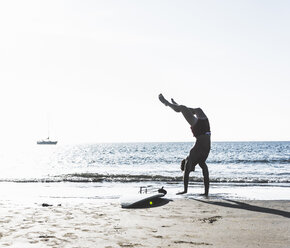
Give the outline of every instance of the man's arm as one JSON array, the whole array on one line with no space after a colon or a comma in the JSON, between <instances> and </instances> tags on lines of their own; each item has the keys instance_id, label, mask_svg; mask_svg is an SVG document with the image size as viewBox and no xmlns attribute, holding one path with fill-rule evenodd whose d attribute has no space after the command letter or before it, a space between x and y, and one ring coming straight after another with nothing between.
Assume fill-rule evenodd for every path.
<instances>
[{"instance_id":1,"label":"man's arm","mask_svg":"<svg viewBox=\"0 0 290 248\"><path fill-rule=\"evenodd\" d=\"M184 191L180 192L177 193L177 195L183 194L187 193L188 188L189 176L190 172L186 169L184 171L184 178L183 176L184 184Z\"/></svg>"}]
</instances>

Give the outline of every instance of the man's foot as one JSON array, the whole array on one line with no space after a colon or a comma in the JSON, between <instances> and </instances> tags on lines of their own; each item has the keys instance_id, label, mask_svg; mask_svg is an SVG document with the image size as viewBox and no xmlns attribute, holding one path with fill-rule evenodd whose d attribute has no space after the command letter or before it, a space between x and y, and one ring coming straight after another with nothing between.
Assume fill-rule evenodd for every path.
<instances>
[{"instance_id":1,"label":"man's foot","mask_svg":"<svg viewBox=\"0 0 290 248\"><path fill-rule=\"evenodd\" d=\"M173 100L175 99L171 98L171 102L174 104L179 105Z\"/></svg>"},{"instance_id":2,"label":"man's foot","mask_svg":"<svg viewBox=\"0 0 290 248\"><path fill-rule=\"evenodd\" d=\"M180 106L176 104L173 104L167 101L162 94L159 94L159 99L165 106L169 106L170 107L176 112L181 112Z\"/></svg>"},{"instance_id":3,"label":"man's foot","mask_svg":"<svg viewBox=\"0 0 290 248\"><path fill-rule=\"evenodd\" d=\"M204 197L208 198L208 194L207 194L203 193L205 194L200 194L200 196L204 196Z\"/></svg>"},{"instance_id":4,"label":"man's foot","mask_svg":"<svg viewBox=\"0 0 290 248\"><path fill-rule=\"evenodd\" d=\"M171 100L172 104L170 106L173 110L177 112L181 112L180 105L176 102L175 101L172 97Z\"/></svg>"},{"instance_id":5,"label":"man's foot","mask_svg":"<svg viewBox=\"0 0 290 248\"><path fill-rule=\"evenodd\" d=\"M170 105L169 104L169 103L164 97L162 94L159 94L159 100L166 106Z\"/></svg>"},{"instance_id":6,"label":"man's foot","mask_svg":"<svg viewBox=\"0 0 290 248\"><path fill-rule=\"evenodd\" d=\"M176 195L179 195L187 193L187 191L184 191L176 193Z\"/></svg>"}]
</instances>

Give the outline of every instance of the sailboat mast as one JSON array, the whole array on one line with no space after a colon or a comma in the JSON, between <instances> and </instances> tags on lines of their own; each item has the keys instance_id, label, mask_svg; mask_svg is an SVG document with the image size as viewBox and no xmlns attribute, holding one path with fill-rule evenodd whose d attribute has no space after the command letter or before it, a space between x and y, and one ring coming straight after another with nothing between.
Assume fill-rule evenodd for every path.
<instances>
[{"instance_id":1,"label":"sailboat mast","mask_svg":"<svg viewBox=\"0 0 290 248\"><path fill-rule=\"evenodd\" d=\"M49 139L50 133L50 122L49 115L47 112L47 132L48 136L46 140L43 140L37 141L38 146L39 145L55 145L59 142L57 141L52 141Z\"/></svg>"},{"instance_id":2,"label":"sailboat mast","mask_svg":"<svg viewBox=\"0 0 290 248\"><path fill-rule=\"evenodd\" d=\"M47 126L48 138L47 138L48 140L50 135L49 128L49 123L50 125L49 120L49 114L47 114Z\"/></svg>"}]
</instances>

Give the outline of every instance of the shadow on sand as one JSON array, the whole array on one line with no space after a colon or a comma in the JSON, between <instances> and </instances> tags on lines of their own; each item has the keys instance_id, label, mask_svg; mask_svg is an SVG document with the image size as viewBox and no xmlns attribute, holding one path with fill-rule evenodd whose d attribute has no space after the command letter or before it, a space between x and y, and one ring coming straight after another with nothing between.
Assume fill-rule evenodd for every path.
<instances>
[{"instance_id":1,"label":"shadow on sand","mask_svg":"<svg viewBox=\"0 0 290 248\"><path fill-rule=\"evenodd\" d=\"M285 211L281 210L263 207L261 207L242 202L232 200L228 200L224 199L223 201L207 201L196 199L194 199L194 200L207 204L215 205L224 207L240 209L257 212L270 214L279 215L288 218L290 218L290 212Z\"/></svg>"}]
</instances>

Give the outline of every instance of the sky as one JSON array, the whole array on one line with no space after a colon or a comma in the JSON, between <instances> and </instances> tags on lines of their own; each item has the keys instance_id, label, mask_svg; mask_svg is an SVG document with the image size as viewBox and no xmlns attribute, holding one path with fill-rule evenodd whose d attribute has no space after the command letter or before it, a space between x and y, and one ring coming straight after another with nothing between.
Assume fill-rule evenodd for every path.
<instances>
[{"instance_id":1,"label":"sky","mask_svg":"<svg viewBox=\"0 0 290 248\"><path fill-rule=\"evenodd\" d=\"M189 126L181 115L162 105L157 98L161 92L168 99L173 98L179 103L191 107L201 107L211 121L212 141L290 141L290 45L290 1L246 0L241 1L221 0L198 1L194 0L150 0L142 1L120 0L34 0L2 0L0 4L0 107L1 111L0 142L1 146L19 143L34 143L39 139L46 138L49 121L50 138L58 140L60 144L115 142L143 142L194 141Z\"/></svg>"}]
</instances>

